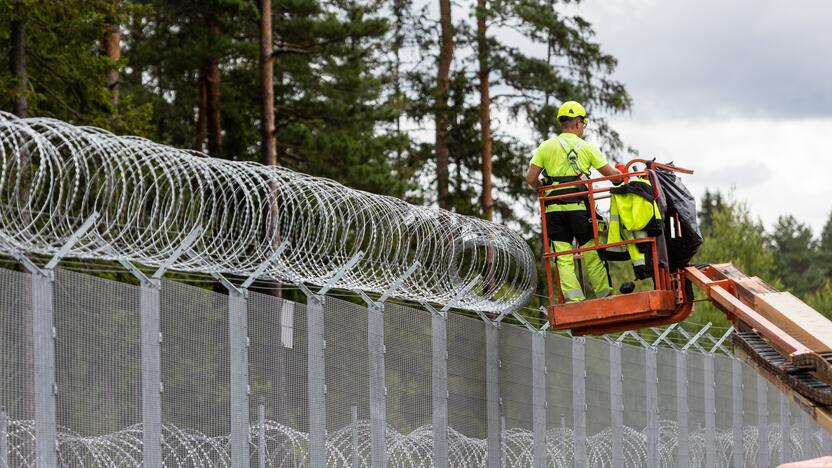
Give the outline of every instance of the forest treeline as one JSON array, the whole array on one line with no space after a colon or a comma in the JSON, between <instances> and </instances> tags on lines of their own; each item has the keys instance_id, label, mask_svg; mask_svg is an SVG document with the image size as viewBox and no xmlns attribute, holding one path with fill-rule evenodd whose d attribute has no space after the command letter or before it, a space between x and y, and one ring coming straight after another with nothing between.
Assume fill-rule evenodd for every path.
<instances>
[{"instance_id":1,"label":"forest treeline","mask_svg":"<svg viewBox=\"0 0 832 468\"><path fill-rule=\"evenodd\" d=\"M594 41L591 25L576 13L573 2L556 0L480 0L453 4L448 0L259 0L168 0L0 0L0 41L5 48L0 69L0 108L19 115L56 117L73 123L95 125L123 134L137 134L162 143L204 152L213 157L259 161L333 179L355 188L437 205L464 214L515 222L529 233L529 216L516 216L518 203L531 209L533 198L522 179L532 145L553 133L557 107L568 98L582 101L598 116L628 110L632 102L623 85L610 77L617 62ZM592 118L596 139L611 153L623 148L620 139L602 118Z\"/></svg>"},{"instance_id":2,"label":"forest treeline","mask_svg":"<svg viewBox=\"0 0 832 468\"><path fill-rule=\"evenodd\" d=\"M706 191L699 207L699 216L702 232L705 240L699 253L694 259L693 263L732 263L749 276L758 276L779 290L791 292L832 320L832 212L819 235L815 236L809 225L797 219L792 215L781 215L771 227L766 229L760 220L753 216L745 202L736 200L729 194ZM702 304L695 310L692 320L702 323L710 321L718 325L729 326L723 314L711 306Z\"/></svg>"},{"instance_id":3,"label":"forest treeline","mask_svg":"<svg viewBox=\"0 0 832 468\"><path fill-rule=\"evenodd\" d=\"M201 151L212 157L277 164L306 173L331 178L349 186L507 223L519 229L539 252L539 222L532 192L523 179L533 145L557 132L555 114L561 102L570 98L584 102L592 115L589 137L615 159L626 149L618 135L601 116L628 111L633 103L623 84L611 78L617 63L594 39L593 29L570 0L472 0L467 2L395 0L188 0L0 0L0 109L22 116L46 116ZM816 239L802 222L786 215L768 233L741 203L710 192L702 202L702 225L706 241L697 262L733 262L750 275L757 275L806 299L825 313L832 313L831 225ZM718 312L701 306L694 319L720 319Z\"/></svg>"}]
</instances>

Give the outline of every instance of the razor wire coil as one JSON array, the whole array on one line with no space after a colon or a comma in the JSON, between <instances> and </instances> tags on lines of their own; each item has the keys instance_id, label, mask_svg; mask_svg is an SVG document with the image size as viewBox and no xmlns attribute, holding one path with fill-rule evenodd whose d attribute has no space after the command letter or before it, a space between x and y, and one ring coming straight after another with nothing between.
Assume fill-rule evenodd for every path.
<instances>
[{"instance_id":1,"label":"razor wire coil","mask_svg":"<svg viewBox=\"0 0 832 468\"><path fill-rule=\"evenodd\" d=\"M521 307L530 301L536 286L535 259L522 237L505 226L429 207L411 205L398 199L351 189L330 180L302 174L279 167L217 159L135 137L117 136L97 128L76 126L46 117L23 119L0 112L0 235L7 249L53 256L91 213L99 214L92 229L97 235L86 235L71 248L70 256L108 260L120 258L151 266L163 265L196 225L204 229L191 248L193 255L179 257L171 268L182 271L250 275L283 244L287 244L279 259L267 268L262 279L323 286L360 251L360 260L338 280L338 288L383 293L416 261L421 265L393 294L402 299L452 305L464 309L498 312Z\"/></svg>"}]
</instances>

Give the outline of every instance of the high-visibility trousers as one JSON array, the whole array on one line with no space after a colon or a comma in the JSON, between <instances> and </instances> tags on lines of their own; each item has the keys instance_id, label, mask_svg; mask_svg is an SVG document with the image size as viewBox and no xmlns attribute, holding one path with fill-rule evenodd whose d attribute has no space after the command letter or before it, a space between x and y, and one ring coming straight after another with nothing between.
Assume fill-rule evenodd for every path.
<instances>
[{"instance_id":1,"label":"high-visibility trousers","mask_svg":"<svg viewBox=\"0 0 832 468\"><path fill-rule=\"evenodd\" d=\"M561 290L566 302L576 302L586 299L576 274L572 254L556 256L557 268ZM593 289L596 298L605 297L612 294L607 271L596 250L583 251L583 265ZM571 243L552 240L553 248L557 253L573 249ZM580 247L587 247L595 245L593 239Z\"/></svg>"}]
</instances>

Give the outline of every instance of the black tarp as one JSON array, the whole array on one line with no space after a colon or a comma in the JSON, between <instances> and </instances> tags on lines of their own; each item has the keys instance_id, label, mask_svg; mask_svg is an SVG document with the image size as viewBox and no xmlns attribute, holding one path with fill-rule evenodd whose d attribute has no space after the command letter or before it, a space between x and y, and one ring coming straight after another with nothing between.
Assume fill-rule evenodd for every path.
<instances>
[{"instance_id":1,"label":"black tarp","mask_svg":"<svg viewBox=\"0 0 832 468\"><path fill-rule=\"evenodd\" d=\"M665 228L671 269L684 268L698 251L702 243L703 239L698 223L695 199L674 171L660 168L655 168L656 177L666 198L667 207L665 219L668 224L673 214L677 214L681 227L681 232L675 232L673 237L670 237L671 229L669 225Z\"/></svg>"}]
</instances>

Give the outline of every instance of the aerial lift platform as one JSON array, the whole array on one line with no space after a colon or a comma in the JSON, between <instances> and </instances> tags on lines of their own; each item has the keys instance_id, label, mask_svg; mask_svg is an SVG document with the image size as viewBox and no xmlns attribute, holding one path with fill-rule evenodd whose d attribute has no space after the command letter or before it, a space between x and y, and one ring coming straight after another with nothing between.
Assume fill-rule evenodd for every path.
<instances>
[{"instance_id":1,"label":"aerial lift platform","mask_svg":"<svg viewBox=\"0 0 832 468\"><path fill-rule=\"evenodd\" d=\"M606 181L620 182L622 177L615 176L558 184L558 188L577 185L582 192L548 196L544 193L554 186L539 187L538 193L543 221L544 260L550 302L547 312L551 327L560 330L570 330L573 335L598 335L678 323L688 317L694 309L694 287L702 292L705 298L722 311L735 327L734 353L806 409L820 425L832 432L832 322L788 292L777 291L760 278L747 276L731 264L687 265L674 264L662 250L672 248L675 240L685 235L678 211L669 207L663 214L665 230L660 236L636 238L608 244L599 232L596 201L610 197L610 186L599 184ZM639 244L652 268L653 289L569 303L565 302L559 286L555 257L572 254L579 269L583 252L635 243ZM595 245L558 252L551 250L545 220L545 205L547 201L576 196L585 197L592 221ZM657 170L677 174L693 174L690 170L638 159L626 163L626 179L637 177L649 179L657 199L662 197L662 178L657 176ZM646 167L643 171L631 170L638 162Z\"/></svg>"}]
</instances>

